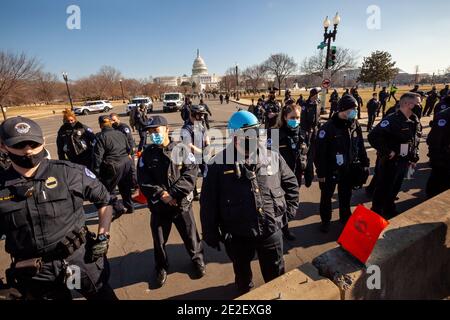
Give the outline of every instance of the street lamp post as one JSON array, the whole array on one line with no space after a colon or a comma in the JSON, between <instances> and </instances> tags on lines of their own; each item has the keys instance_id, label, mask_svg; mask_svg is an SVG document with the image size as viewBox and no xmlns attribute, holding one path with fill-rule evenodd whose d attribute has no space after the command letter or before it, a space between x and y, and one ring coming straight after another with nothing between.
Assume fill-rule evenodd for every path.
<instances>
[{"instance_id":1,"label":"street lamp post","mask_svg":"<svg viewBox=\"0 0 450 320\"><path fill-rule=\"evenodd\" d=\"M68 74L65 72L62 73L63 77L64 81L65 81L68 95L71 107L71 111L73 111L74 107L73 109L73 103L69 87L68 82Z\"/></svg>"},{"instance_id":2,"label":"street lamp post","mask_svg":"<svg viewBox=\"0 0 450 320\"><path fill-rule=\"evenodd\" d=\"M123 87L123 83L122 85L123 80L121 78L119 81L120 83L122 95L123 101L123 103L125 103L125 99Z\"/></svg>"},{"instance_id":3,"label":"street lamp post","mask_svg":"<svg viewBox=\"0 0 450 320\"><path fill-rule=\"evenodd\" d=\"M330 66L329 62L331 47L331 42L336 40L337 30L338 25L342 20L337 12L333 20L334 27L333 31L328 31L331 25L331 22L327 16L324 21L323 24L325 30L324 35L324 43L326 43L327 47L325 66L323 77L324 79L329 77L329 72L327 71ZM326 90L322 90L322 94L321 109L320 114L326 114L325 107L326 94Z\"/></svg>"},{"instance_id":4,"label":"street lamp post","mask_svg":"<svg viewBox=\"0 0 450 320\"><path fill-rule=\"evenodd\" d=\"M239 95L239 76L238 65L237 63L235 67L236 69L236 101L239 101L240 100Z\"/></svg>"},{"instance_id":5,"label":"street lamp post","mask_svg":"<svg viewBox=\"0 0 450 320\"><path fill-rule=\"evenodd\" d=\"M346 80L347 76L348 75L344 74L344 90L346 90Z\"/></svg>"}]
</instances>

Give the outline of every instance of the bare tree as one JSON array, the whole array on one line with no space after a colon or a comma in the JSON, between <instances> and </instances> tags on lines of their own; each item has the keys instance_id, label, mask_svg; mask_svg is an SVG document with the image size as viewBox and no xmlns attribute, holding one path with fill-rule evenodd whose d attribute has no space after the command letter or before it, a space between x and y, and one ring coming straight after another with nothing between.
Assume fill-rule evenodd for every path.
<instances>
[{"instance_id":1,"label":"bare tree","mask_svg":"<svg viewBox=\"0 0 450 320\"><path fill-rule=\"evenodd\" d=\"M242 73L243 77L245 81L250 83L253 92L257 92L259 86L264 79L264 77L267 71L265 67L262 65L255 65L245 69Z\"/></svg>"},{"instance_id":2,"label":"bare tree","mask_svg":"<svg viewBox=\"0 0 450 320\"><path fill-rule=\"evenodd\" d=\"M236 71L235 67L229 67L222 78L220 85L222 90L229 92L232 90L236 89Z\"/></svg>"},{"instance_id":3,"label":"bare tree","mask_svg":"<svg viewBox=\"0 0 450 320\"><path fill-rule=\"evenodd\" d=\"M60 84L56 75L51 73L43 72L42 71L37 73L37 78L34 84L36 95L39 101L45 101L46 104L50 104L51 101L55 99L59 88L58 84Z\"/></svg>"},{"instance_id":4,"label":"bare tree","mask_svg":"<svg viewBox=\"0 0 450 320\"><path fill-rule=\"evenodd\" d=\"M279 54L274 54L269 57L263 64L265 70L269 73L275 76L277 80L279 88L279 94L281 94L281 87L282 83L286 78L287 76L291 75L296 71L298 67L293 58L283 53L277 53Z\"/></svg>"},{"instance_id":5,"label":"bare tree","mask_svg":"<svg viewBox=\"0 0 450 320\"><path fill-rule=\"evenodd\" d=\"M331 72L332 77L337 73L342 70L351 69L356 67L357 63L358 56L356 52L346 48L342 48L338 47L337 49L335 65L331 66L329 69ZM300 67L301 71L306 74L310 75L314 75L322 77L322 74L325 69L325 55L322 49L313 56L304 59Z\"/></svg>"},{"instance_id":6,"label":"bare tree","mask_svg":"<svg viewBox=\"0 0 450 320\"><path fill-rule=\"evenodd\" d=\"M96 95L100 98L107 98L116 96L120 96L120 88L119 81L122 76L121 72L114 68L110 66L102 66L98 73L94 75L92 79L93 81L96 92Z\"/></svg>"},{"instance_id":7,"label":"bare tree","mask_svg":"<svg viewBox=\"0 0 450 320\"><path fill-rule=\"evenodd\" d=\"M27 57L24 53L16 54L1 51L0 54L0 106L11 93L20 91L21 88L25 86L31 81L36 80L37 74L41 67L36 59Z\"/></svg>"}]
</instances>

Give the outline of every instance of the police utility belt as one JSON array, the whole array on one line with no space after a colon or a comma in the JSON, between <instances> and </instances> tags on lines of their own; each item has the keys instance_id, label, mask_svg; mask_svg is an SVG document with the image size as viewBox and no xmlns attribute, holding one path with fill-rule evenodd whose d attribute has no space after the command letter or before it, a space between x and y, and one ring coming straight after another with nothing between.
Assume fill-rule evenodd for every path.
<instances>
[{"instance_id":1,"label":"police utility belt","mask_svg":"<svg viewBox=\"0 0 450 320\"><path fill-rule=\"evenodd\" d=\"M18 257L14 257L10 269L6 270L12 275L13 273L15 277L19 276L31 277L39 273L43 263L50 262L56 260L63 260L69 257L83 245L86 243L88 238L93 236L86 226L84 226L77 232L73 231L69 234L65 236L64 240L63 240L57 244L56 249L51 252L45 254L40 257L28 259L22 259Z\"/></svg>"}]
</instances>

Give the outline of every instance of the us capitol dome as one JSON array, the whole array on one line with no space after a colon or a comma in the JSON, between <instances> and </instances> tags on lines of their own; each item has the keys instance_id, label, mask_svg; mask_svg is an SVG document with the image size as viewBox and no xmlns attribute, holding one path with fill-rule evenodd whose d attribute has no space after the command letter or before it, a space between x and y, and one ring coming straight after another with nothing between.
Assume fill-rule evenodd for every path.
<instances>
[{"instance_id":1,"label":"us capitol dome","mask_svg":"<svg viewBox=\"0 0 450 320\"><path fill-rule=\"evenodd\" d=\"M198 49L197 51L197 56L193 63L192 74L193 77L203 75L208 75L208 69L203 59L200 55L200 53Z\"/></svg>"}]
</instances>

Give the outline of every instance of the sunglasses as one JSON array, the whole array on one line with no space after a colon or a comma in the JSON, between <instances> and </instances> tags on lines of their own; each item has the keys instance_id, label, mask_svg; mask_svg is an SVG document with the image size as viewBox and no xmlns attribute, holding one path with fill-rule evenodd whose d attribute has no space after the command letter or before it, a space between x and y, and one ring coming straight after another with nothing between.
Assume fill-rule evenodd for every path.
<instances>
[{"instance_id":1,"label":"sunglasses","mask_svg":"<svg viewBox=\"0 0 450 320\"><path fill-rule=\"evenodd\" d=\"M18 143L12 146L11 147L11 148L16 149L23 149L27 147L28 145L31 149L35 149L41 146L42 144L32 141L25 141Z\"/></svg>"}]
</instances>

